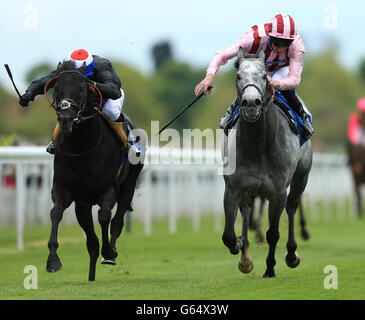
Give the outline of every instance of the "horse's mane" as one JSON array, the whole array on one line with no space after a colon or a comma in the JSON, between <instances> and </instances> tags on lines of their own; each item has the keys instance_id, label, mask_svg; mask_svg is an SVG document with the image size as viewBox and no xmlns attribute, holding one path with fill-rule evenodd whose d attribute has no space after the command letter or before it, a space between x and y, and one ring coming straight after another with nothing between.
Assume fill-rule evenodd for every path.
<instances>
[{"instance_id":1,"label":"horse's mane","mask_svg":"<svg viewBox=\"0 0 365 320\"><path fill-rule=\"evenodd\" d=\"M242 59L238 58L236 60L234 63L234 66L237 71L239 68L240 62L244 59L257 59L260 57L256 54L245 54L243 58Z\"/></svg>"},{"instance_id":2,"label":"horse's mane","mask_svg":"<svg viewBox=\"0 0 365 320\"><path fill-rule=\"evenodd\" d=\"M65 71L72 70L76 69L76 65L74 61L70 60L63 60L59 65L57 68L58 73Z\"/></svg>"}]
</instances>

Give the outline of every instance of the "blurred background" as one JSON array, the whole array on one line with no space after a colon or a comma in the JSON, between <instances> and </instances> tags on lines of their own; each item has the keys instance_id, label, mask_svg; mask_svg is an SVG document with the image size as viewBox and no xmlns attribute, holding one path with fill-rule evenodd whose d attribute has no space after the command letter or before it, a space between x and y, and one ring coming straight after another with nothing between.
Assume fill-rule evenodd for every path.
<instances>
[{"instance_id":1,"label":"blurred background","mask_svg":"<svg viewBox=\"0 0 365 320\"><path fill-rule=\"evenodd\" d=\"M356 109L356 101L365 94L365 49L362 42L365 23L363 17L365 6L361 1L351 5L343 1L308 1L304 2L284 0L279 2L230 0L224 1L192 1L175 2L166 0L104 1L65 1L55 4L48 1L21 0L16 2L5 0L0 13L0 41L2 45L0 75L0 146L23 145L46 145L50 140L56 121L56 115L41 95L27 108L21 108L3 65L9 64L19 89L22 94L31 81L50 72L75 49L84 48L90 52L110 59L121 80L126 96L123 110L141 127L150 133L152 120L159 120L161 126L194 98L193 90L196 84L204 78L208 66L215 52L230 46L253 25L269 22L277 13L289 13L295 20L298 32L303 38L307 51L304 57L304 67L301 84L298 91L312 114L315 132L312 139L316 162L310 180L308 200L334 198L345 195L347 200L352 196L351 176L346 163L345 146L347 139L347 123L349 114ZM212 95L201 100L172 126L180 130L184 128L219 128L219 120L235 97L233 59L219 70ZM149 171L150 186L155 193L149 193L149 197L161 205L156 195L171 191L168 184L163 185L159 193L152 185L158 181L174 181L179 195L183 194L193 181L200 181L205 194L198 197L204 201L212 194L216 195L204 211L222 213L223 178L216 175L216 168L207 168L205 172L191 176L185 172L179 179L158 168L155 172ZM51 164L51 158L46 158L45 163L34 167L32 162L23 173L27 177L26 186L34 185L35 190L46 183L44 197L33 196L43 203L42 210L26 208L31 212L39 214L48 210ZM16 170L9 157L2 162L2 189L15 187ZM197 205L175 196L186 212ZM5 210L5 201L11 201L11 197L3 193L1 209ZM219 184L213 191L203 186L215 187L214 180ZM172 208L164 204L167 216ZM162 209L155 209L156 214L164 215ZM341 209L351 204L341 201ZM143 195L144 184L137 195ZM35 178L31 181L31 169ZM47 220L47 215L40 214Z\"/></svg>"},{"instance_id":2,"label":"blurred background","mask_svg":"<svg viewBox=\"0 0 365 320\"><path fill-rule=\"evenodd\" d=\"M312 140L316 151L342 151L346 135L347 116L354 109L357 99L364 94L365 72L365 53L361 41L364 24L362 13L365 6L359 2L351 6L342 1L281 1L274 5L269 1L261 1L259 7L253 1L196 1L188 0L183 3L174 3L166 0L108 1L63 1L61 5L54 5L46 1L7 1L0 13L0 40L2 44L0 82L0 132L3 144L10 142L3 136L16 135L19 142L25 142L43 144L48 142L55 124L55 113L49 110L44 97L38 97L30 108L20 108L3 65L9 63L18 87L22 93L31 81L51 71L75 49L84 48L95 54L111 59L126 93L124 112L149 133L151 120L159 120L162 124L193 98L193 88L205 75L206 70L215 52L231 45L253 25L268 22L277 13L286 12L293 16L299 33L303 37L306 49L302 82L298 90L313 115L315 132ZM204 99L176 122L176 128L218 128L219 119L234 98L233 60L219 70L213 95L208 99Z\"/></svg>"}]
</instances>

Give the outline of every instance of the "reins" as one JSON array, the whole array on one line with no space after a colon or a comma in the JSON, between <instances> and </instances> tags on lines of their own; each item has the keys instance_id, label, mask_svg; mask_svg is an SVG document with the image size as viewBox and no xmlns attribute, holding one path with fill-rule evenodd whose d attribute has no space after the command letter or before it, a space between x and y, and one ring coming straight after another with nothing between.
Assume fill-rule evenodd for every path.
<instances>
[{"instance_id":1,"label":"reins","mask_svg":"<svg viewBox=\"0 0 365 320\"><path fill-rule=\"evenodd\" d=\"M53 81L57 81L58 77L62 74L67 73L75 73L81 76L85 83L89 84L89 89L92 95L99 95L99 102L98 106L93 108L99 111L103 101L102 99L102 95L100 91L95 84L91 84L84 75L80 72L76 70L68 70L60 72L56 77L51 78L46 84L44 88L44 94L50 105L59 115L60 111L68 109L74 106L79 110L76 116L73 121L76 126L83 122L98 116L98 112L94 112L94 113L88 116L83 116L82 114L85 110L86 107L87 87L84 91L83 99L81 105L77 104L73 99L67 98L62 99L57 105L55 100L51 101L51 100L47 94L48 88ZM84 152L74 154L68 153L62 150L60 146L56 146L57 150L62 154L69 157L78 157L87 154L91 152L100 144L102 136L102 127L100 121L102 120L98 117L99 136L96 144L88 150Z\"/></svg>"},{"instance_id":2,"label":"reins","mask_svg":"<svg viewBox=\"0 0 365 320\"><path fill-rule=\"evenodd\" d=\"M268 79L266 77L266 82L265 91L263 94L262 91L256 84L252 83L247 84L241 91L240 93L243 93L249 86L256 88L256 89L260 94L262 100L262 104L260 108L260 112L258 118L252 121L251 121L247 119L244 115L244 112L245 108L242 104L241 99L242 94L239 98L240 105L243 110L242 116L245 121L248 122L255 122L260 118L262 113L266 113L267 111L267 104L271 102L269 101L275 98L275 93L274 89L269 83ZM274 135L273 133L272 138L267 141L269 147L273 144L276 139L277 129L277 123L276 112L274 112ZM238 62L240 64L245 60L251 60L249 61L259 60L256 58L245 58ZM250 153L246 151L246 154L250 156L258 156L257 151L253 154ZM258 150L258 152L262 152L264 150Z\"/></svg>"},{"instance_id":3,"label":"reins","mask_svg":"<svg viewBox=\"0 0 365 320\"><path fill-rule=\"evenodd\" d=\"M52 78L48 81L47 82L44 88L44 94L46 98L50 105L51 106L53 107L55 102L50 99L47 93L49 85L54 81L56 81L59 76L60 75L64 73L76 73L80 75L84 80L85 82L89 84L89 88L91 91L93 96L94 95L99 95L99 102L98 107L99 109L102 105L102 96L101 92L94 83L89 83L85 76L80 72L76 70L69 70L61 72L60 73L60 74Z\"/></svg>"}]
</instances>

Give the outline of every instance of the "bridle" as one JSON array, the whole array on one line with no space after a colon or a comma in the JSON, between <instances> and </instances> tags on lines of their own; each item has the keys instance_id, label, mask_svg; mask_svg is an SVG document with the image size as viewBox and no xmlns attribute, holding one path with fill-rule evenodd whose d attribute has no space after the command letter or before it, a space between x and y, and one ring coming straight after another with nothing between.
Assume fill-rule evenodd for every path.
<instances>
[{"instance_id":1,"label":"bridle","mask_svg":"<svg viewBox=\"0 0 365 320\"><path fill-rule=\"evenodd\" d=\"M82 122L86 121L94 117L98 114L97 112L92 114L93 115L85 116L83 114L86 108L87 88L84 88L83 94L83 98L81 104L79 104L74 100L70 98L66 98L62 99L58 104L56 100L51 101L47 94L48 88L53 81L57 81L58 77L63 74L67 73L71 73L78 74L82 78L84 82L89 84L89 88L94 95L99 95L99 103L98 108L102 107L102 95L100 91L95 84L90 84L84 75L80 71L76 70L68 70L60 72L56 77L51 78L46 84L44 88L44 94L50 105L56 112L59 117L60 112L74 107L78 109L78 113L74 119L74 125L77 126Z\"/></svg>"},{"instance_id":2,"label":"bridle","mask_svg":"<svg viewBox=\"0 0 365 320\"><path fill-rule=\"evenodd\" d=\"M267 108L264 108L268 101L274 97L274 91L273 87L269 84L267 77L266 79L265 92L263 93L261 89L256 84L252 83L247 84L239 93L238 98L239 105L241 106L242 110L242 115L245 121L250 122L254 122L258 120L261 116L262 113L267 111ZM248 87L254 87L259 93L260 94L262 103L259 110L259 114L257 118L253 120L248 119L247 114L247 109L248 107L243 106L242 99L244 92ZM250 58L249 60L257 60L259 59L254 59ZM242 60L240 63L244 60L248 60L247 58ZM269 93L270 90L270 95Z\"/></svg>"},{"instance_id":3,"label":"bridle","mask_svg":"<svg viewBox=\"0 0 365 320\"><path fill-rule=\"evenodd\" d=\"M73 125L77 127L80 123L88 120L93 118L99 114L100 109L102 105L102 95L100 91L95 84L90 84L84 75L80 72L76 70L67 70L61 72L55 77L51 78L46 84L44 90L44 94L50 105L56 112L58 117L63 110L67 110L73 107L77 108L78 112L76 116L73 120ZM74 100L70 98L63 98L58 104L55 99L53 101L48 97L47 92L49 86L52 82L57 80L60 75L66 73L74 73L80 75L84 82L89 84L89 91L90 89L93 95L99 95L99 102L98 106L93 108L97 111L88 116L83 115L86 107L87 93L87 88L84 87L82 103L80 105ZM92 151L100 144L102 135L102 131L101 120L99 116L98 127L99 134L97 141L95 145L86 151L81 153L68 153L64 151L58 146L57 150L62 154L69 157L78 157L86 154Z\"/></svg>"}]
</instances>

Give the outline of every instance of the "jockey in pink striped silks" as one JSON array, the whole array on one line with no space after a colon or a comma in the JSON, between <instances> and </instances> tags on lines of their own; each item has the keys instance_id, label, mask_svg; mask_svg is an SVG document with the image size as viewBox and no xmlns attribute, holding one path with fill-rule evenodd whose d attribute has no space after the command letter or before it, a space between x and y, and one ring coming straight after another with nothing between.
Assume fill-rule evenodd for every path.
<instances>
[{"instance_id":1,"label":"jockey in pink striped silks","mask_svg":"<svg viewBox=\"0 0 365 320\"><path fill-rule=\"evenodd\" d=\"M348 122L348 127L347 131L348 135L348 140L351 144L360 145L358 144L365 145L365 97L361 97L357 102L357 112L353 112L349 115Z\"/></svg>"},{"instance_id":2,"label":"jockey in pink striped silks","mask_svg":"<svg viewBox=\"0 0 365 320\"><path fill-rule=\"evenodd\" d=\"M229 60L238 55L241 46L245 53L256 54L261 48L265 54L265 64L269 82L272 87L281 91L291 106L301 117L304 123L304 139L308 140L313 133L313 129L308 119L306 111L295 91L300 84L303 65L302 55L306 52L302 39L297 32L293 18L287 14L278 14L268 23L254 26L242 36L237 41L234 45L223 50L218 51L214 56L207 70L206 76L195 88L194 92L197 96L203 89L206 96L209 86L213 84L215 75L221 65L226 64ZM222 119L221 127L225 128L230 119L237 102L235 100L233 104L229 109L227 114Z\"/></svg>"}]
</instances>

